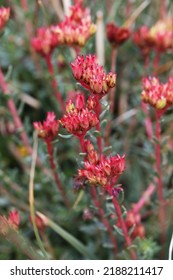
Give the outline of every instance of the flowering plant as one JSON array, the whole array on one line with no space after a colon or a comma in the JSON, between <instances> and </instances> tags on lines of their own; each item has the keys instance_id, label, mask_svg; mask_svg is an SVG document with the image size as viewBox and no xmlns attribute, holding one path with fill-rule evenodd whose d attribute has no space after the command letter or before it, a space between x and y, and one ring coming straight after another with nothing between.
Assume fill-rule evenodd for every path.
<instances>
[{"instance_id":1,"label":"flowering plant","mask_svg":"<svg viewBox=\"0 0 173 280\"><path fill-rule=\"evenodd\" d=\"M139 5L134 1L117 2L115 6L113 1L90 1L86 0L62 1L41 1L15 0L6 2L4 7L0 7L0 135L0 238L0 259L108 259L121 260L166 259L169 251L169 259L171 259L172 211L173 200L172 181L173 144L172 137L173 79L172 74L172 19L168 11L170 1L162 1L156 12L154 5L147 1Z\"/></svg>"}]
</instances>

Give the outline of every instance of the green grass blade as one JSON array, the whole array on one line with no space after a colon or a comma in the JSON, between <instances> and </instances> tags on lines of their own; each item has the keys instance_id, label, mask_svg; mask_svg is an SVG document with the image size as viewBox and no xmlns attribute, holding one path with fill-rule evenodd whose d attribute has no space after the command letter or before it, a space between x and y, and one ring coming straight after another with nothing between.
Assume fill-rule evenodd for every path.
<instances>
[{"instance_id":1,"label":"green grass blade","mask_svg":"<svg viewBox=\"0 0 173 280\"><path fill-rule=\"evenodd\" d=\"M90 252L88 250L85 245L84 245L68 232L65 230L60 226L51 220L41 213L39 212L36 213L41 217L41 218L44 222L44 224L45 224L51 228L65 240L70 244L79 252L88 259L96 259L96 257Z\"/></svg>"}]
</instances>

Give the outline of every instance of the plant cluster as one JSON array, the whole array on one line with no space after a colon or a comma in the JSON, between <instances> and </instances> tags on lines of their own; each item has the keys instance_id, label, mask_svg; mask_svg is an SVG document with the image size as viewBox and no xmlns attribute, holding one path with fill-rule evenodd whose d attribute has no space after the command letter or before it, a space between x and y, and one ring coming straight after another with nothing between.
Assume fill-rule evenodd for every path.
<instances>
[{"instance_id":1,"label":"plant cluster","mask_svg":"<svg viewBox=\"0 0 173 280\"><path fill-rule=\"evenodd\" d=\"M0 218L0 258L60 259L167 259L172 231L172 207L173 203L172 180L172 121L173 87L172 62L170 58L173 51L173 19L169 12L169 1L160 1L160 8L155 16L155 6L147 1L101 1L90 2L86 0L62 1L39 1L15 0L9 1L0 8L0 30L2 34L0 41L0 84L1 94L0 117L1 149L0 178L0 191L2 196ZM151 26L144 25L147 17Z\"/></svg>"}]
</instances>

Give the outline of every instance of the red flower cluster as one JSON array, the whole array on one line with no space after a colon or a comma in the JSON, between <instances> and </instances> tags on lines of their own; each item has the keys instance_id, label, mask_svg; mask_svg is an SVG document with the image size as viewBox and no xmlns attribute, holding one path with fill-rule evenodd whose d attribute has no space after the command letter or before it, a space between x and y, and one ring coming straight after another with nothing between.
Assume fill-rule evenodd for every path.
<instances>
[{"instance_id":1,"label":"red flower cluster","mask_svg":"<svg viewBox=\"0 0 173 280\"><path fill-rule=\"evenodd\" d=\"M43 27L38 30L36 36L32 40L32 45L34 49L42 55L45 56L51 53L56 46L61 45L66 45L83 47L89 38L94 34L96 30L96 26L92 23L90 14L89 10L82 6L82 2L79 2L72 6L70 10L70 15L65 17L64 21L61 22L57 25L52 26L48 27Z\"/></svg>"},{"instance_id":2,"label":"red flower cluster","mask_svg":"<svg viewBox=\"0 0 173 280\"><path fill-rule=\"evenodd\" d=\"M34 128L38 131L38 136L41 138L45 139L46 141L50 141L57 136L57 134L59 130L59 120L56 120L56 117L54 113L52 112L48 112L47 114L46 121L42 122L44 123L38 122L34 122L33 124Z\"/></svg>"},{"instance_id":3,"label":"red flower cluster","mask_svg":"<svg viewBox=\"0 0 173 280\"><path fill-rule=\"evenodd\" d=\"M135 32L134 32L133 36L133 40L136 45L141 49L143 55L146 56L150 53L152 48L153 48L154 44L154 40L150 37L149 33L150 31L148 27L147 26L143 26L141 27Z\"/></svg>"},{"instance_id":4,"label":"red flower cluster","mask_svg":"<svg viewBox=\"0 0 173 280\"><path fill-rule=\"evenodd\" d=\"M125 169L125 156L116 155L114 156L106 157L102 154L100 158L99 157L93 146L89 140L85 141L85 147L87 155L84 161L84 169L79 169L78 172L78 178L85 178L90 184L94 185L98 185L104 187L109 194L113 195L114 193L114 188L113 188L116 182Z\"/></svg>"},{"instance_id":5,"label":"red flower cluster","mask_svg":"<svg viewBox=\"0 0 173 280\"><path fill-rule=\"evenodd\" d=\"M49 27L41 27L43 28L39 28L37 31L36 37L32 38L32 46L35 50L37 52L44 56L46 56L52 53L52 52L57 45L58 44L58 40L57 36L54 35Z\"/></svg>"},{"instance_id":6,"label":"red flower cluster","mask_svg":"<svg viewBox=\"0 0 173 280\"><path fill-rule=\"evenodd\" d=\"M67 44L67 45L83 47L86 43L89 38L95 33L96 29L96 27L94 23L92 23L91 17L89 9L84 8L82 5L82 1L78 1L75 5L70 8L70 15L65 17L64 22L63 20L60 24L51 27L52 32L58 37L58 43L62 45L63 44Z\"/></svg>"},{"instance_id":7,"label":"red flower cluster","mask_svg":"<svg viewBox=\"0 0 173 280\"><path fill-rule=\"evenodd\" d=\"M120 27L116 25L113 23L108 23L106 26L106 33L108 41L114 46L116 47L122 44L127 40L129 39L130 35L130 31L129 29L124 27Z\"/></svg>"},{"instance_id":8,"label":"red flower cluster","mask_svg":"<svg viewBox=\"0 0 173 280\"><path fill-rule=\"evenodd\" d=\"M132 230L131 237L134 238L135 238L139 236L140 238L144 238L145 236L145 229L141 222L141 218L140 214L135 213L131 210L132 211L128 211L127 214L125 221L126 225L128 229L129 230L133 228L134 226L133 232Z\"/></svg>"},{"instance_id":9,"label":"red flower cluster","mask_svg":"<svg viewBox=\"0 0 173 280\"><path fill-rule=\"evenodd\" d=\"M80 137L85 135L88 130L95 126L98 122L99 121L95 113L91 110L90 110L85 102L85 99L84 94L78 94L76 98L76 104L75 104L70 100L67 102L66 109L67 114L62 117L60 121L61 125L66 128L66 130L70 133L74 134L76 136Z\"/></svg>"},{"instance_id":10,"label":"red flower cluster","mask_svg":"<svg viewBox=\"0 0 173 280\"><path fill-rule=\"evenodd\" d=\"M10 229L18 230L19 225L20 223L20 219L19 214L17 210L14 210L9 212L8 218L7 218L4 216L0 216L0 234L6 235L7 234L9 229L12 228Z\"/></svg>"},{"instance_id":11,"label":"red flower cluster","mask_svg":"<svg viewBox=\"0 0 173 280\"><path fill-rule=\"evenodd\" d=\"M173 49L173 18L166 18L168 19L160 20L150 29L150 30L149 34L151 39L153 39L155 47L158 51L163 52L169 49Z\"/></svg>"},{"instance_id":12,"label":"red flower cluster","mask_svg":"<svg viewBox=\"0 0 173 280\"><path fill-rule=\"evenodd\" d=\"M141 97L144 102L149 104L158 110L161 110L166 109L170 106L173 105L173 77L169 78L168 82L164 84L159 82L158 78L154 77L150 77L148 78L144 78L143 81L143 86L142 97Z\"/></svg>"},{"instance_id":13,"label":"red flower cluster","mask_svg":"<svg viewBox=\"0 0 173 280\"><path fill-rule=\"evenodd\" d=\"M103 67L98 64L95 55L87 55L86 57L82 56L77 56L77 57L73 63L71 63L72 71L74 76L81 84L83 86L89 90L100 99L101 98L110 90L108 89L115 87L116 81L116 75L111 72L107 74L104 71Z\"/></svg>"},{"instance_id":14,"label":"red flower cluster","mask_svg":"<svg viewBox=\"0 0 173 280\"><path fill-rule=\"evenodd\" d=\"M156 24L149 29L147 26L143 26L134 33L133 38L133 39L135 43L142 51L143 55L148 55L151 50L154 49L160 52L163 52L169 49L173 49L173 26L172 24L173 20L170 18L168 18L163 20L159 20Z\"/></svg>"},{"instance_id":15,"label":"red flower cluster","mask_svg":"<svg viewBox=\"0 0 173 280\"><path fill-rule=\"evenodd\" d=\"M6 23L9 19L10 15L10 8L8 7L9 8L1 7L0 10L0 32L2 30Z\"/></svg>"}]
</instances>

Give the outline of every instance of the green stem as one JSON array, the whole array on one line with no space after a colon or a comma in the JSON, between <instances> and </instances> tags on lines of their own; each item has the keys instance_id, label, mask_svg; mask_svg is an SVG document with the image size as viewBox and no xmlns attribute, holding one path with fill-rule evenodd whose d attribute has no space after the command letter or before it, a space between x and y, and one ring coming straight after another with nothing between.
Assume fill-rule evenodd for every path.
<instances>
[{"instance_id":1,"label":"green stem","mask_svg":"<svg viewBox=\"0 0 173 280\"><path fill-rule=\"evenodd\" d=\"M36 132L34 134L34 143L33 148L32 161L30 174L29 191L29 197L30 211L31 219L33 226L34 231L36 238L36 239L41 250L45 258L48 259L47 253L44 248L42 241L39 235L38 229L36 225L35 216L34 198L34 183L35 169L37 156L38 140Z\"/></svg>"}]
</instances>

